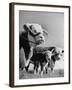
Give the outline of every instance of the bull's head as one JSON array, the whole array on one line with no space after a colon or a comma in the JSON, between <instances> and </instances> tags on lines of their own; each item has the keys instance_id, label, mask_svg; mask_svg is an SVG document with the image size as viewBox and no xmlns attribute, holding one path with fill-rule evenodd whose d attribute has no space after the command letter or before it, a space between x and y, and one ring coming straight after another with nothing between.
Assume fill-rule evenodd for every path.
<instances>
[{"instance_id":1,"label":"bull's head","mask_svg":"<svg viewBox=\"0 0 72 90\"><path fill-rule=\"evenodd\" d=\"M37 24L32 24L26 23L28 24L24 24L24 28L25 32L28 32L31 39L35 41L34 42L38 45L44 42L45 40L43 33L44 35L44 33L48 35L48 32L41 27L41 25Z\"/></svg>"}]
</instances>

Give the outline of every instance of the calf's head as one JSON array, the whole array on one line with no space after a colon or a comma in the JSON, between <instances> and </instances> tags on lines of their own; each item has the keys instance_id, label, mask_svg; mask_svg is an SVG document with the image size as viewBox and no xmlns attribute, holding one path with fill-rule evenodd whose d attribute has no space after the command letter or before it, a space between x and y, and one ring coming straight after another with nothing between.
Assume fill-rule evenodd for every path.
<instances>
[{"instance_id":1,"label":"calf's head","mask_svg":"<svg viewBox=\"0 0 72 90\"><path fill-rule=\"evenodd\" d=\"M53 56L54 55L56 60L60 60L63 59L64 55L64 50L61 48L56 47L53 52Z\"/></svg>"},{"instance_id":2,"label":"calf's head","mask_svg":"<svg viewBox=\"0 0 72 90\"><path fill-rule=\"evenodd\" d=\"M59 60L64 60L64 50L60 48L55 47L52 51L51 56L51 58L49 63L49 67L50 67L52 71L55 65L55 62Z\"/></svg>"}]
</instances>

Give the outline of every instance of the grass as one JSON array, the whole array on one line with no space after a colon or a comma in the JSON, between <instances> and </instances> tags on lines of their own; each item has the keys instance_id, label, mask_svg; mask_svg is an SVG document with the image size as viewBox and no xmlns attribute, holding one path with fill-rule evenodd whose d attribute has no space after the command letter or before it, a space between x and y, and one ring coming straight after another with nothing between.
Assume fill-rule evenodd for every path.
<instances>
[{"instance_id":1,"label":"grass","mask_svg":"<svg viewBox=\"0 0 72 90\"><path fill-rule=\"evenodd\" d=\"M47 75L45 72L42 76L40 75L35 74L37 75L34 75L34 73L32 71L28 72L20 70L19 71L19 79L29 79L42 78L51 78L60 77L64 77L64 70L62 69L57 69L59 70L54 70L52 73L51 70L48 70L48 71Z\"/></svg>"}]
</instances>

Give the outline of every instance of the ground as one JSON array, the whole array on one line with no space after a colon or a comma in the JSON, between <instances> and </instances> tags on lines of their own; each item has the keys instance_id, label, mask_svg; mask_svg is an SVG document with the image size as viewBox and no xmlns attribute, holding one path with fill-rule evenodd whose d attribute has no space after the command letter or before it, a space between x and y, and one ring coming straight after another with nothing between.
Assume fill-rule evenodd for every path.
<instances>
[{"instance_id":1,"label":"ground","mask_svg":"<svg viewBox=\"0 0 72 90\"><path fill-rule=\"evenodd\" d=\"M44 73L41 77L41 75L36 75L38 74L34 75L35 74L31 71L27 72L20 69L19 72L19 79L28 79L41 78L49 78L60 77L64 77L64 69L60 69L54 70L52 73L51 70L48 70L48 71L47 75L44 71Z\"/></svg>"}]
</instances>

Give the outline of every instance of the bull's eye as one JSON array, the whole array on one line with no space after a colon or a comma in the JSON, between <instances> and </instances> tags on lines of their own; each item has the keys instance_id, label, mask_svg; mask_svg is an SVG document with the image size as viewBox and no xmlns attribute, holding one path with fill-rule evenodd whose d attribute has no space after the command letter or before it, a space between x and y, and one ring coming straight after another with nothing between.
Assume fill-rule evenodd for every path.
<instances>
[{"instance_id":1,"label":"bull's eye","mask_svg":"<svg viewBox=\"0 0 72 90\"><path fill-rule=\"evenodd\" d=\"M37 33L36 29L35 31L34 29L34 33Z\"/></svg>"},{"instance_id":2,"label":"bull's eye","mask_svg":"<svg viewBox=\"0 0 72 90\"><path fill-rule=\"evenodd\" d=\"M32 29L32 25L28 27L30 27L30 29Z\"/></svg>"}]
</instances>

